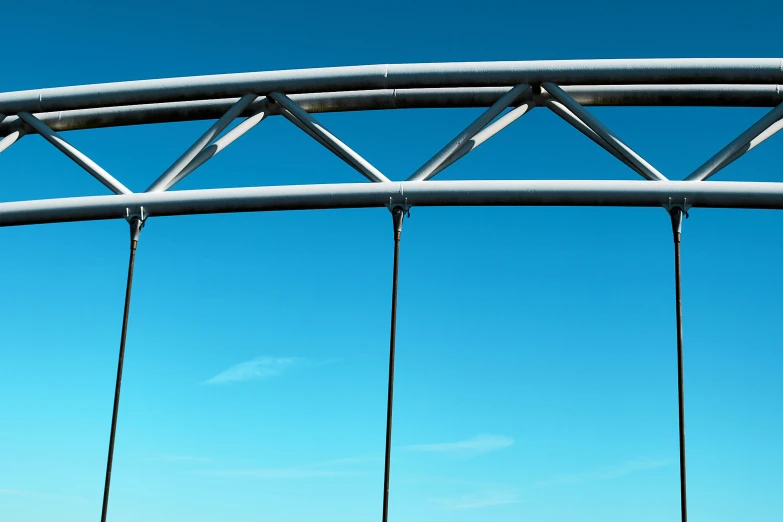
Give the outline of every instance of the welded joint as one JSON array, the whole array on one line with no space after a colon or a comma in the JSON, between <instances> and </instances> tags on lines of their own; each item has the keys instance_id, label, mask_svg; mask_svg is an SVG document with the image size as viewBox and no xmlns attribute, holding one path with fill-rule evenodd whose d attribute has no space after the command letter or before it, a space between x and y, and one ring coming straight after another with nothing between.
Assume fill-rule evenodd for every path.
<instances>
[{"instance_id":1,"label":"welded joint","mask_svg":"<svg viewBox=\"0 0 783 522\"><path fill-rule=\"evenodd\" d=\"M408 199L406 196L404 199L395 201L395 198L389 197L389 202L386 206L393 215L396 209L401 209L403 214L410 219L410 210L412 207L412 205L408 203Z\"/></svg>"},{"instance_id":2,"label":"welded joint","mask_svg":"<svg viewBox=\"0 0 783 522\"><path fill-rule=\"evenodd\" d=\"M663 205L667 212L667 213L671 214L672 211L679 208L684 214L687 219L688 217L688 210L693 206L687 203L687 198L677 199L669 197L667 203Z\"/></svg>"},{"instance_id":3,"label":"welded joint","mask_svg":"<svg viewBox=\"0 0 783 522\"><path fill-rule=\"evenodd\" d=\"M401 238L401 234L404 217L406 216L406 213L402 206L396 206L391 210L392 215L394 234L394 238L396 242L399 242Z\"/></svg>"},{"instance_id":4,"label":"welded joint","mask_svg":"<svg viewBox=\"0 0 783 522\"><path fill-rule=\"evenodd\" d=\"M668 203L664 206L669 214L671 220L674 243L680 243L681 239L683 216L687 219L689 217L688 210L690 206L687 202L687 198L683 198L680 200L675 200L669 196Z\"/></svg>"},{"instance_id":5,"label":"welded joint","mask_svg":"<svg viewBox=\"0 0 783 522\"><path fill-rule=\"evenodd\" d=\"M148 216L145 212L144 207L140 206L135 209L126 208L126 220L130 226L130 230L132 245L134 248L139 238L142 227L143 228Z\"/></svg>"},{"instance_id":6,"label":"welded joint","mask_svg":"<svg viewBox=\"0 0 783 522\"><path fill-rule=\"evenodd\" d=\"M126 221L130 222L134 219L139 219L143 223L146 219L148 217L143 206L140 206L134 209L126 208L126 215L125 217Z\"/></svg>"},{"instance_id":7,"label":"welded joint","mask_svg":"<svg viewBox=\"0 0 783 522\"><path fill-rule=\"evenodd\" d=\"M390 211L392 215L395 242L401 240L401 234L403 221L406 216L410 219L410 210L411 206L408 202L408 198L398 198L395 202L395 198L390 197L387 207Z\"/></svg>"}]
</instances>

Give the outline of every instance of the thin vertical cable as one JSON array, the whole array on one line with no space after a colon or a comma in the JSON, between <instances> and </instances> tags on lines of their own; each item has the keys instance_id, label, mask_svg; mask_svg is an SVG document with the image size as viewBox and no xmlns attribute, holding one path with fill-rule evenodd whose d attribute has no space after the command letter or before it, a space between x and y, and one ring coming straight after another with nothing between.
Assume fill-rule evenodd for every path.
<instances>
[{"instance_id":1,"label":"thin vertical cable","mask_svg":"<svg viewBox=\"0 0 783 522\"><path fill-rule=\"evenodd\" d=\"M687 522L686 467L685 427L684 408L684 382L683 359L683 343L681 281L680 248L683 210L678 207L671 208L670 215L672 224L674 243L674 253L676 300L677 353L678 361L678 392L679 414L679 452L681 507L681 522Z\"/></svg>"},{"instance_id":2,"label":"thin vertical cable","mask_svg":"<svg viewBox=\"0 0 783 522\"><path fill-rule=\"evenodd\" d=\"M397 298L398 288L398 272L400 241L404 212L402 208L396 206L392 211L394 230L394 250L392 295L390 341L389 369L387 407L386 438L384 480L383 513L382 522L388 522L388 512L391 446L392 436L392 417L396 335Z\"/></svg>"},{"instance_id":3,"label":"thin vertical cable","mask_svg":"<svg viewBox=\"0 0 783 522\"><path fill-rule=\"evenodd\" d=\"M111 477L114 447L122 377L130 303L133 276L135 261L135 256L138 240L143 223L141 219L133 216L130 220L130 229L131 237L130 252L122 328L113 408L106 472L101 518L101 522L106 522Z\"/></svg>"}]
</instances>

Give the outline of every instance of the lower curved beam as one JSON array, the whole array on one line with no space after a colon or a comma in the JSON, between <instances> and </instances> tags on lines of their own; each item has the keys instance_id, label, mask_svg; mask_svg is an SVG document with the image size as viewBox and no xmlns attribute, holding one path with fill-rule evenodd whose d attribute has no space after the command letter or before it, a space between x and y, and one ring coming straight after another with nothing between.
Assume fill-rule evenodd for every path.
<instances>
[{"instance_id":1,"label":"lower curved beam","mask_svg":"<svg viewBox=\"0 0 783 522\"><path fill-rule=\"evenodd\" d=\"M213 189L69 198L0 203L0 226L6 226L125 218L130 208L131 213L142 207L145 215L154 216L269 211L383 207L402 200L413 206L595 206L652 207L668 205L671 201L686 201L688 206L718 208L783 209L783 183L753 182L619 181L578 181L515 180L511 181L442 181L336 184Z\"/></svg>"}]
</instances>

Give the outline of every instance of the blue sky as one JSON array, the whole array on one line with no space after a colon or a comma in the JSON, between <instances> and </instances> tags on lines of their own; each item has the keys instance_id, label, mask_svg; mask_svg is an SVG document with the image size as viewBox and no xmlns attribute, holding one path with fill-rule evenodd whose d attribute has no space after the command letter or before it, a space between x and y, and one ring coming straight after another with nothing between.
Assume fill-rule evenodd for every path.
<instances>
[{"instance_id":1,"label":"blue sky","mask_svg":"<svg viewBox=\"0 0 783 522\"><path fill-rule=\"evenodd\" d=\"M670 224L663 209L516 208L414 209L403 231L390 515L393 521L653 522L678 519L676 357ZM111 521L357 521L380 520L382 485L392 239L390 215L384 209L152 218L142 233L137 261L109 514ZM780 55L780 6L727 10L714 3L599 4L445 3L241 3L226 1L111 6L80 2L4 5L1 91L74 84L241 71L396 62L642 57L768 57ZM0 517L7 522L80 521L99 517L127 260L127 224L118 221L5 228L0 233ZM691 521L779 521L783 515L783 352L780 297L783 213L694 209L683 227L683 273L689 504ZM555 116L538 108L443 173L441 179L635 179L635 174ZM184 188L362 181L361 177L282 118L270 118L180 184ZM681 179L763 114L765 109L594 108L594 113L669 178ZM325 114L318 119L392 179L404 179L481 112L474 110ZM73 132L64 136L133 190L142 190L203 132L209 122ZM37 136L28 136L0 156L0 201L106 193L102 186ZM779 135L718 174L715 180L781 180Z\"/></svg>"}]
</instances>

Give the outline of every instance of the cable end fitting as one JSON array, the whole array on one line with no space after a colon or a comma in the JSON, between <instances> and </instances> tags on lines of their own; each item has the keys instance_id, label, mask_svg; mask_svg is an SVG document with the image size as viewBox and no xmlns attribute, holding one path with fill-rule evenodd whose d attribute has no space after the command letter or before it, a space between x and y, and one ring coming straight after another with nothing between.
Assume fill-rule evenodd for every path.
<instances>
[{"instance_id":1,"label":"cable end fitting","mask_svg":"<svg viewBox=\"0 0 783 522\"><path fill-rule=\"evenodd\" d=\"M392 214L394 231L394 236L395 240L399 241L401 237L402 226L404 218L406 213L402 206L396 206L391 210Z\"/></svg>"},{"instance_id":2,"label":"cable end fitting","mask_svg":"<svg viewBox=\"0 0 783 522\"><path fill-rule=\"evenodd\" d=\"M386 205L392 214L393 220L393 225L395 233L395 240L399 240L401 236L402 224L405 216L410 217L410 210L411 206L408 202L407 197L398 199L398 201L394 201L390 196L388 205Z\"/></svg>"},{"instance_id":3,"label":"cable end fitting","mask_svg":"<svg viewBox=\"0 0 783 522\"><path fill-rule=\"evenodd\" d=\"M679 201L673 201L673 198L669 197L668 204L664 205L671 218L674 241L678 243L680 242L682 230L682 225L683 215L688 219L688 211L691 206L687 202L686 197Z\"/></svg>"},{"instance_id":4,"label":"cable end fitting","mask_svg":"<svg viewBox=\"0 0 783 522\"><path fill-rule=\"evenodd\" d=\"M130 226L130 236L132 249L133 247L134 249L139 239L141 230L144 226L146 220L146 216L143 207L139 207L136 211L131 211L131 209L126 209L126 220Z\"/></svg>"},{"instance_id":5,"label":"cable end fitting","mask_svg":"<svg viewBox=\"0 0 783 522\"><path fill-rule=\"evenodd\" d=\"M673 237L675 242L679 243L681 239L682 227L683 214L684 214L683 210L679 207L673 207L669 212L671 219L672 225Z\"/></svg>"}]
</instances>

